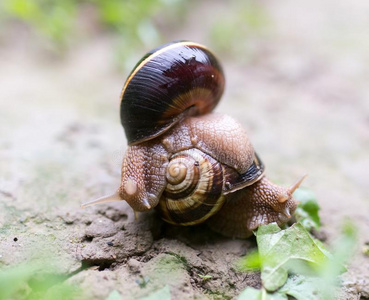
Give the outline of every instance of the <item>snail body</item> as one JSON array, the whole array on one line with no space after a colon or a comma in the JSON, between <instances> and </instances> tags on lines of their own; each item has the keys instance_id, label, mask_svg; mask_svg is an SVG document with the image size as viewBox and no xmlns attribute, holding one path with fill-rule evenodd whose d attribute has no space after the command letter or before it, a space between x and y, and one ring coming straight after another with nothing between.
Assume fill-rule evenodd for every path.
<instances>
[{"instance_id":1,"label":"snail body","mask_svg":"<svg viewBox=\"0 0 369 300\"><path fill-rule=\"evenodd\" d=\"M221 210L206 221L210 228L227 236L242 238L246 238L252 235L252 231L263 225L275 222L280 226L284 224L289 220L296 209L297 203L292 196L294 189L301 183L302 179L298 181L295 185L288 189L276 185L271 182L264 176L250 186L227 195Z\"/></svg>"},{"instance_id":2,"label":"snail body","mask_svg":"<svg viewBox=\"0 0 369 300\"><path fill-rule=\"evenodd\" d=\"M203 116L186 118L177 124L163 135L137 145L132 145L128 149L123 162L121 186L119 190L120 198L125 199L135 211L144 211L155 207L160 203L159 208L163 214L163 218L170 223L184 225L192 225L202 223L219 209L225 200L224 196L253 183L263 175L264 167L256 155L248 139L245 131L237 121L226 115L208 114ZM190 218L182 217L184 215L192 216ZM202 211L203 215L201 217L198 211Z\"/></svg>"},{"instance_id":3,"label":"snail body","mask_svg":"<svg viewBox=\"0 0 369 300\"><path fill-rule=\"evenodd\" d=\"M146 211L156 207L164 220L170 223L180 225L194 225L206 222L216 231L228 236L245 238L250 235L258 226L272 222L285 223L296 209L296 200L291 196L302 180L289 188L278 187L264 177L264 166L254 149L244 128L232 117L211 112L219 101L224 89L224 76L221 66L213 54L204 46L191 42L174 42L158 48L150 52L141 59L128 77L121 94L121 121L128 140L128 148L123 160L121 184L116 194L87 203L92 204L114 200L124 200L136 211Z\"/></svg>"}]
</instances>

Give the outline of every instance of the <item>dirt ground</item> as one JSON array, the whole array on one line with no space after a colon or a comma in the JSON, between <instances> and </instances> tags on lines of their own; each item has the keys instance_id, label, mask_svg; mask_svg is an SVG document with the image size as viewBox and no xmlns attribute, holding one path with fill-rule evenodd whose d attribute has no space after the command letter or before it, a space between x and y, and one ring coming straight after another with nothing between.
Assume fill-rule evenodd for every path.
<instances>
[{"instance_id":1,"label":"dirt ground","mask_svg":"<svg viewBox=\"0 0 369 300\"><path fill-rule=\"evenodd\" d=\"M227 299L236 297L246 286L260 287L259 273L240 273L234 266L235 261L255 247L254 239L240 240L225 239L204 226L180 228L164 224L155 213L140 214L136 222L127 203L115 203L80 209L80 203L112 192L119 186L120 164L127 144L119 121L119 95L127 74L117 71L114 66L112 38L100 35L79 43L62 60L47 54L33 43L28 33L13 37L11 29L0 47L0 170L0 264L2 268L45 257L57 268L57 273L67 275L67 282L76 284L86 291L89 299L104 299L116 289L125 299L135 299L146 296L168 284L173 299ZM369 67L369 1L293 1L280 2L263 1L271 22L268 34L259 39L252 36L246 58L233 55L217 55L223 64L227 81L226 92L217 111L237 118L247 128L254 146L266 165L268 178L287 186L306 173L310 175L303 185L315 192L321 207L322 231L328 245L334 243L346 218L352 220L359 230L357 250L343 279L344 289L342 299L369 298L369 257L364 256L362 249L369 240L369 202L367 190L369 174ZM208 32L211 20L199 26L198 20L209 2L203 1L189 17L181 29L167 34L164 39L190 39L209 45ZM227 5L219 1L212 8L214 18L222 14ZM210 280L201 279L202 274L212 276Z\"/></svg>"}]
</instances>

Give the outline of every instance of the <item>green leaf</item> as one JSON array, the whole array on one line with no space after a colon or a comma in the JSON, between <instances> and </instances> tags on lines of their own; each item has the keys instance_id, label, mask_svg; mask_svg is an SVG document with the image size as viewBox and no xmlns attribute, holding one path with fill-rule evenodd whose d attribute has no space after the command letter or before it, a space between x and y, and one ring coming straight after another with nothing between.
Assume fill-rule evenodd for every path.
<instances>
[{"instance_id":1,"label":"green leaf","mask_svg":"<svg viewBox=\"0 0 369 300\"><path fill-rule=\"evenodd\" d=\"M319 214L319 210L320 208L315 195L312 191L305 189L300 188L295 191L294 196L296 200L300 202L297 209L296 208L295 216L298 222L300 222L309 232L312 228L318 230L321 226Z\"/></svg>"},{"instance_id":2,"label":"green leaf","mask_svg":"<svg viewBox=\"0 0 369 300\"><path fill-rule=\"evenodd\" d=\"M247 287L238 297L237 300L257 300L262 299L262 290L259 290L251 287Z\"/></svg>"},{"instance_id":3,"label":"green leaf","mask_svg":"<svg viewBox=\"0 0 369 300\"><path fill-rule=\"evenodd\" d=\"M19 291L26 290L25 287L33 271L33 269L29 267L25 266L20 266L0 272L0 299L9 299L15 295Z\"/></svg>"},{"instance_id":4,"label":"green leaf","mask_svg":"<svg viewBox=\"0 0 369 300\"><path fill-rule=\"evenodd\" d=\"M146 297L140 298L140 300L171 300L170 289L168 285L167 285L160 289L158 290Z\"/></svg>"},{"instance_id":5,"label":"green leaf","mask_svg":"<svg viewBox=\"0 0 369 300\"><path fill-rule=\"evenodd\" d=\"M50 273L49 272L54 270L44 261L45 265L38 265L34 263L31 263L20 265L0 271L0 299L26 299L30 300L39 299L55 299L56 294L61 299L73 299L80 291L79 289L65 282L66 276Z\"/></svg>"},{"instance_id":6,"label":"green leaf","mask_svg":"<svg viewBox=\"0 0 369 300\"><path fill-rule=\"evenodd\" d=\"M345 222L342 235L337 240L333 247L334 250L333 255L326 249L320 241L313 238L302 224L298 223L289 228L282 230L274 223L259 228L256 234L259 253L255 252L249 254L238 263L241 270L251 270L261 267L261 277L264 289L260 290L248 288L242 293L238 299L287 299L287 297L293 297L298 300L334 299L335 292L339 286L338 275L345 271L344 265L354 253L357 240L357 229L351 222ZM299 275L292 275L288 277L291 273Z\"/></svg>"},{"instance_id":7,"label":"green leaf","mask_svg":"<svg viewBox=\"0 0 369 300\"><path fill-rule=\"evenodd\" d=\"M288 276L288 271L287 269L282 267L283 266L277 266L275 267L264 267L261 275L261 279L263 283L263 285L267 290L272 292L277 290L279 288L284 285L287 280Z\"/></svg>"},{"instance_id":8,"label":"green leaf","mask_svg":"<svg viewBox=\"0 0 369 300\"><path fill-rule=\"evenodd\" d=\"M239 270L244 271L251 271L260 270L262 265L262 262L259 255L258 251L253 251L238 261L236 266Z\"/></svg>"},{"instance_id":9,"label":"green leaf","mask_svg":"<svg viewBox=\"0 0 369 300\"><path fill-rule=\"evenodd\" d=\"M299 300L300 299L335 299L334 294L338 286L339 286L338 275L345 271L343 264L352 256L355 250L355 246L357 239L357 230L351 223L346 222L343 227L343 232L333 247L334 249L333 255L329 255L330 259L319 265L315 272L315 276L303 276L301 275L290 277L287 282L279 291L294 297Z\"/></svg>"},{"instance_id":10,"label":"green leaf","mask_svg":"<svg viewBox=\"0 0 369 300\"><path fill-rule=\"evenodd\" d=\"M286 295L278 293L272 293L274 294L267 293L265 289L263 289L259 290L251 287L247 287L238 297L237 300L287 300L288 298Z\"/></svg>"},{"instance_id":11,"label":"green leaf","mask_svg":"<svg viewBox=\"0 0 369 300\"><path fill-rule=\"evenodd\" d=\"M257 242L262 264L261 277L264 287L269 291L274 291L281 287L286 281L288 277L288 271L296 268L301 272L303 265L307 271L324 263L330 258L329 252L323 248L323 246L310 236L307 230L299 223L297 223L283 231L274 223L268 225L260 227L257 232Z\"/></svg>"},{"instance_id":12,"label":"green leaf","mask_svg":"<svg viewBox=\"0 0 369 300\"><path fill-rule=\"evenodd\" d=\"M298 300L316 300L323 299L322 294L319 288L319 284L320 278L316 277L306 277L302 275L294 275L288 279L286 283L278 292L294 297Z\"/></svg>"}]
</instances>

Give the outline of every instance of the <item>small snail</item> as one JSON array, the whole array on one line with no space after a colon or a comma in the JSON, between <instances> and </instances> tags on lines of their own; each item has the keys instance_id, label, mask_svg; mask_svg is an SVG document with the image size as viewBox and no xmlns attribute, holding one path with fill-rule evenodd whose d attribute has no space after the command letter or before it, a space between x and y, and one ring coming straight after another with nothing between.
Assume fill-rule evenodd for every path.
<instances>
[{"instance_id":1,"label":"small snail","mask_svg":"<svg viewBox=\"0 0 369 300\"><path fill-rule=\"evenodd\" d=\"M296 208L297 204L292 195L304 178L289 188L282 188L271 183L264 175L264 166L249 140L245 130L237 121L228 116L211 112L219 101L223 92L225 83L222 68L213 54L204 46L188 41L181 41L164 45L146 54L138 63L129 76L122 90L120 116L128 142L128 147L123 161L121 185L115 194L86 203L84 206L116 200L126 200L136 213L157 208L164 220L170 223L180 225L193 225L207 222L211 228L227 236L244 238L250 236L253 230L261 225L276 221L279 225L286 223Z\"/></svg>"}]
</instances>

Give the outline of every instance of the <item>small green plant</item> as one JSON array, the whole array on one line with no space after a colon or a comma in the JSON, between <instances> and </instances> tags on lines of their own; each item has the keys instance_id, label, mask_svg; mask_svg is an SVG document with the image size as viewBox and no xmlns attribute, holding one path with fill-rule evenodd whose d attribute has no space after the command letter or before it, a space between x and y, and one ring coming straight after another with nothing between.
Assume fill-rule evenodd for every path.
<instances>
[{"instance_id":1,"label":"small green plant","mask_svg":"<svg viewBox=\"0 0 369 300\"><path fill-rule=\"evenodd\" d=\"M160 19L166 25L173 26L174 20L180 19L186 12L183 0L141 0L133 1L111 0L107 1L103 0L3 0L0 4L0 20L4 23L18 22L22 23L47 40L54 51L62 54L75 42L82 37L91 36L91 29L86 31L86 27L96 28L96 32L105 32L106 35L113 36L116 43L118 66L130 69L137 59L137 50L143 47L150 48L161 43L161 33L156 21ZM82 22L93 23L88 26L81 26Z\"/></svg>"},{"instance_id":2,"label":"small green plant","mask_svg":"<svg viewBox=\"0 0 369 300\"><path fill-rule=\"evenodd\" d=\"M282 230L274 223L259 227L256 233L258 251L253 252L239 261L238 268L244 271L261 270L262 290L248 288L239 295L238 300L247 299L288 299L292 296L296 299L333 299L339 285L338 276L345 271L344 265L352 254L356 241L356 230L351 223L346 223L343 228L343 232L340 238L333 247L333 253L329 252L320 241L310 235L309 230L319 228L320 224L318 213L319 207L313 194L305 192L296 195L300 203L297 218L299 222L286 229Z\"/></svg>"},{"instance_id":3,"label":"small green plant","mask_svg":"<svg viewBox=\"0 0 369 300\"><path fill-rule=\"evenodd\" d=\"M76 287L65 282L67 276L54 273L50 273L51 271L48 265L39 265L28 263L0 271L0 298L5 300L10 299L30 300L47 299L72 299L77 296L82 296L81 291Z\"/></svg>"},{"instance_id":4,"label":"small green plant","mask_svg":"<svg viewBox=\"0 0 369 300\"><path fill-rule=\"evenodd\" d=\"M197 274L202 280L204 282L213 278L212 277L211 275L204 274L206 275L198 274Z\"/></svg>"},{"instance_id":5,"label":"small green plant","mask_svg":"<svg viewBox=\"0 0 369 300\"><path fill-rule=\"evenodd\" d=\"M294 196L299 202L298 208L296 210L295 214L296 220L302 224L304 228L310 231L314 229L319 231L321 224L319 214L319 210L320 208L315 195L313 192L307 189L300 188L295 191Z\"/></svg>"},{"instance_id":6,"label":"small green plant","mask_svg":"<svg viewBox=\"0 0 369 300\"><path fill-rule=\"evenodd\" d=\"M3 0L1 6L1 19L8 21L9 20L16 20L28 25L42 35L50 39L59 45L59 47L64 47L73 29L77 14L77 7L78 9L77 1L73 0L58 1L54 0L35 0L31 1L27 0Z\"/></svg>"}]
</instances>

